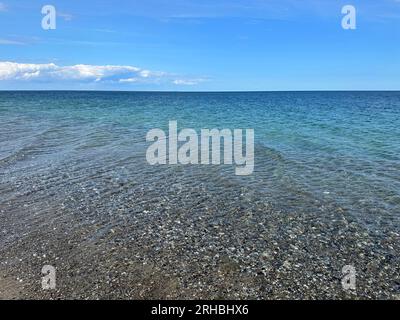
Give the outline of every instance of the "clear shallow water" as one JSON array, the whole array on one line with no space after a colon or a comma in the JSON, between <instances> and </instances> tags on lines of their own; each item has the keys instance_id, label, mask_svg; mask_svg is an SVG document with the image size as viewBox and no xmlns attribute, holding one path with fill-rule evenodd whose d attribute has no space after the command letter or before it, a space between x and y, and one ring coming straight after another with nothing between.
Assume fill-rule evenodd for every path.
<instances>
[{"instance_id":1,"label":"clear shallow water","mask_svg":"<svg viewBox=\"0 0 400 320\"><path fill-rule=\"evenodd\" d=\"M209 93L118 93L96 92L0 92L0 278L15 284L25 298L70 298L241 299L309 299L357 298L398 299L400 295L400 275L398 254L400 250L399 191L400 164L399 154L400 92ZM237 177L232 166L149 166L145 159L147 130L158 127L166 129L170 120L177 120L180 128L253 128L255 132L255 170L252 176ZM41 267L47 264L57 266L57 292L45 292L38 286ZM349 263L357 268L357 295L343 291L341 284L342 268ZM22 283L14 278L22 274Z\"/></svg>"},{"instance_id":2,"label":"clear shallow water","mask_svg":"<svg viewBox=\"0 0 400 320\"><path fill-rule=\"evenodd\" d=\"M47 189L61 199L80 181L93 188L112 188L102 184L108 176L126 184L149 185L172 177L185 190L205 183L209 192L222 192L215 187L226 185L256 195L283 211L342 210L351 219L369 228L378 229L384 227L400 229L400 92L298 92L276 93L122 93L100 92L0 92L0 163L1 203L23 196L26 201L35 194L35 188ZM256 143L255 172L251 177L235 177L233 167L226 166L210 167L151 167L145 162L146 132L153 128L167 128L169 120L177 120L179 128L251 128L255 130ZM187 209L191 210L196 200L188 198ZM46 201L46 192L42 192L41 201Z\"/></svg>"}]
</instances>

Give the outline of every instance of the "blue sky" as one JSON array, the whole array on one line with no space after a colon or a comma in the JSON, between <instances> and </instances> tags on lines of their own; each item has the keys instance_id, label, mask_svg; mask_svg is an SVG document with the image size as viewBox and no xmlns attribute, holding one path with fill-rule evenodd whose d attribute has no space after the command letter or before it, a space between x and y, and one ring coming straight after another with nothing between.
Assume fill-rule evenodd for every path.
<instances>
[{"instance_id":1,"label":"blue sky","mask_svg":"<svg viewBox=\"0 0 400 320\"><path fill-rule=\"evenodd\" d=\"M107 1L49 0L45 2L34 0L0 0L0 90L15 89L143 90L223 91L228 90L400 90L400 0L303 0L179 0ZM357 10L357 30L344 30L341 25L342 7L351 3ZM53 30L42 30L42 7L47 4L55 6L57 13L57 28Z\"/></svg>"}]
</instances>

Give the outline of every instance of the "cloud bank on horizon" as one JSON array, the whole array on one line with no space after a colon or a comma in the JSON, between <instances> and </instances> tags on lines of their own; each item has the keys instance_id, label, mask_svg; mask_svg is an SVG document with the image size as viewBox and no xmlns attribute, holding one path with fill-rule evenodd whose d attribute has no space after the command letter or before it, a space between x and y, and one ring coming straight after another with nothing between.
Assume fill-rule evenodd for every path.
<instances>
[{"instance_id":1,"label":"cloud bank on horizon","mask_svg":"<svg viewBox=\"0 0 400 320\"><path fill-rule=\"evenodd\" d=\"M133 83L143 82L150 83L155 83L163 81L183 85L194 85L206 80L202 79L178 78L178 77L164 72L152 71L133 66L115 65L88 65L82 64L67 66L60 66L54 63L42 64L8 62L0 62L0 81L37 81L44 82L65 81L88 82Z\"/></svg>"}]
</instances>

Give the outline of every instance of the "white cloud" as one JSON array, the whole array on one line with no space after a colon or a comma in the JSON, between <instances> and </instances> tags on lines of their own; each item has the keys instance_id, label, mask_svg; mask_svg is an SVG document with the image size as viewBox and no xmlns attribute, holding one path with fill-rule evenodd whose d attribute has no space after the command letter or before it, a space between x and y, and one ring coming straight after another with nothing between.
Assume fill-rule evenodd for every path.
<instances>
[{"instance_id":1,"label":"white cloud","mask_svg":"<svg viewBox=\"0 0 400 320\"><path fill-rule=\"evenodd\" d=\"M25 45L26 43L19 41L4 39L0 39L0 45Z\"/></svg>"},{"instance_id":2,"label":"white cloud","mask_svg":"<svg viewBox=\"0 0 400 320\"><path fill-rule=\"evenodd\" d=\"M49 81L53 82L57 81L61 82L66 81L81 82L85 83L90 82L109 82L126 84L142 82L143 83L158 83L162 82L171 83L178 85L194 85L202 81L201 79L181 79L174 75L163 72L152 71L128 65L90 65L80 64L68 66L60 66L54 63L42 64L34 64L10 62L6 61L0 62L0 81L40 81L44 82Z\"/></svg>"},{"instance_id":3,"label":"white cloud","mask_svg":"<svg viewBox=\"0 0 400 320\"><path fill-rule=\"evenodd\" d=\"M0 12L2 12L7 11L7 7L4 3L0 2Z\"/></svg>"},{"instance_id":4,"label":"white cloud","mask_svg":"<svg viewBox=\"0 0 400 320\"><path fill-rule=\"evenodd\" d=\"M136 78L129 78L125 79L120 79L119 82L122 83L131 83L136 82L139 80Z\"/></svg>"},{"instance_id":5,"label":"white cloud","mask_svg":"<svg viewBox=\"0 0 400 320\"><path fill-rule=\"evenodd\" d=\"M66 21L71 21L74 17L73 15L68 13L59 12L58 11L57 16L61 17Z\"/></svg>"},{"instance_id":6,"label":"white cloud","mask_svg":"<svg viewBox=\"0 0 400 320\"><path fill-rule=\"evenodd\" d=\"M196 85L206 80L202 79L177 79L172 82L176 85Z\"/></svg>"}]
</instances>

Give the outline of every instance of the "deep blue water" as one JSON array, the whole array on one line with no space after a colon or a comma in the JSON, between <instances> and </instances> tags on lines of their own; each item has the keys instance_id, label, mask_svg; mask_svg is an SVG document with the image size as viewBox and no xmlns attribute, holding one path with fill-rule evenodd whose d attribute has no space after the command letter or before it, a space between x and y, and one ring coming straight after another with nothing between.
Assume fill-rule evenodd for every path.
<instances>
[{"instance_id":1,"label":"deep blue water","mask_svg":"<svg viewBox=\"0 0 400 320\"><path fill-rule=\"evenodd\" d=\"M277 209L303 212L320 210L321 212L339 209L352 220L376 230L386 227L400 229L400 92L317 92L189 93L67 92L0 92L0 204L16 197L34 197L36 188L48 189L51 193L67 194L77 180L95 187L104 176L110 175L122 180L145 185L164 179L167 170L185 187L206 183L208 192L213 192L213 186L226 184L253 194L273 204ZM186 168L151 167L145 162L146 132L153 128L167 128L169 120L177 120L179 128L253 128L255 132L255 170L253 176L236 177L232 168L227 166ZM187 209L191 208L195 200L188 198Z\"/></svg>"}]
</instances>

